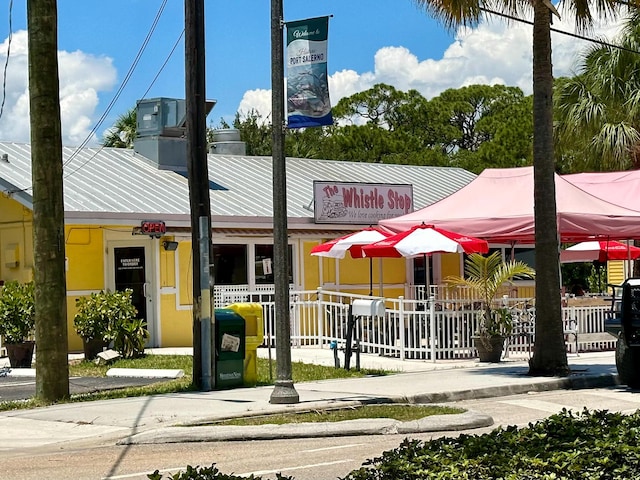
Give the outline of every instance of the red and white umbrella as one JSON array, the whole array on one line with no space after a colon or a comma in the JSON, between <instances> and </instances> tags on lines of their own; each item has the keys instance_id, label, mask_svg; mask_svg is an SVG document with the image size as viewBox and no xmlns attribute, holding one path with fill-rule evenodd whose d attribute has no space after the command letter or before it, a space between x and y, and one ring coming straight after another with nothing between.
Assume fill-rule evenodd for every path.
<instances>
[{"instance_id":1,"label":"red and white umbrella","mask_svg":"<svg viewBox=\"0 0 640 480\"><path fill-rule=\"evenodd\" d=\"M311 249L311 255L341 259L345 257L347 250L353 258L363 258L362 247L363 246L383 239L393 234L382 229L374 227L369 227L364 229L329 241L316 246ZM369 262L369 295L371 296L373 292L373 269L372 260L370 257Z\"/></svg>"},{"instance_id":2,"label":"red and white umbrella","mask_svg":"<svg viewBox=\"0 0 640 480\"><path fill-rule=\"evenodd\" d=\"M369 245L365 245L362 249L366 257L406 257L410 258L422 255L429 255L435 253L487 253L489 250L488 241L452 232L430 225L423 224L415 226L408 230L386 238Z\"/></svg>"},{"instance_id":3,"label":"red and white umbrella","mask_svg":"<svg viewBox=\"0 0 640 480\"><path fill-rule=\"evenodd\" d=\"M584 262L588 262L597 261L602 263L613 260L624 260L640 258L640 248L617 241L606 241L587 241L576 244L561 251L560 256L561 263Z\"/></svg>"},{"instance_id":4,"label":"red and white umbrella","mask_svg":"<svg viewBox=\"0 0 640 480\"><path fill-rule=\"evenodd\" d=\"M425 271L425 295L429 295L429 286L427 270L427 257L434 253L488 253L489 246L487 241L438 228L432 225L420 224L408 230L386 238L377 242L363 247L362 252L369 257L404 257L411 258L423 255Z\"/></svg>"},{"instance_id":5,"label":"red and white umbrella","mask_svg":"<svg viewBox=\"0 0 640 480\"><path fill-rule=\"evenodd\" d=\"M345 256L348 250L353 258L362 258L363 256L361 249L363 245L367 245L389 237L391 233L375 227L369 227L360 231L348 234L339 238L334 239L316 246L311 249L311 255L342 259Z\"/></svg>"}]
</instances>

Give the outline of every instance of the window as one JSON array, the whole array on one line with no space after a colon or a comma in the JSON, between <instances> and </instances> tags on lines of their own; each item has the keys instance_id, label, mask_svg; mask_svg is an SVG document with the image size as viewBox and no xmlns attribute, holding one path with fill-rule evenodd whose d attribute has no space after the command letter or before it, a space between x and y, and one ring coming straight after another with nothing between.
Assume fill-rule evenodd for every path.
<instances>
[{"instance_id":1,"label":"window","mask_svg":"<svg viewBox=\"0 0 640 480\"><path fill-rule=\"evenodd\" d=\"M219 285L237 285L248 284L247 267L247 246L235 244L223 245L217 245L213 244L213 266L214 284Z\"/></svg>"},{"instance_id":2,"label":"window","mask_svg":"<svg viewBox=\"0 0 640 480\"><path fill-rule=\"evenodd\" d=\"M516 260L519 260L525 263L532 268L535 269L536 265L535 260L535 248L516 248L514 256Z\"/></svg>"},{"instance_id":3,"label":"window","mask_svg":"<svg viewBox=\"0 0 640 480\"><path fill-rule=\"evenodd\" d=\"M420 256L413 259L414 283L417 286L422 286L427 285L427 282L425 280L425 258L427 258L428 274L428 285L433 285L434 281L433 262L433 258L428 258L424 256Z\"/></svg>"},{"instance_id":4,"label":"window","mask_svg":"<svg viewBox=\"0 0 640 480\"><path fill-rule=\"evenodd\" d=\"M273 270L274 266L273 245L255 245L255 284L274 284L274 279ZM288 270L289 284L293 283L293 257L292 246L288 245L288 255L289 259L288 264Z\"/></svg>"}]
</instances>

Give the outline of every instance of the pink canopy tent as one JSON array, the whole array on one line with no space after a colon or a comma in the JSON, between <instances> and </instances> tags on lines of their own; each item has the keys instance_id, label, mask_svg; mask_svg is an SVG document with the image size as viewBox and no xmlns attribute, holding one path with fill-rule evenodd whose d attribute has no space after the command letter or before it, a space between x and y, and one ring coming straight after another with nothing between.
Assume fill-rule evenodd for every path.
<instances>
[{"instance_id":1,"label":"pink canopy tent","mask_svg":"<svg viewBox=\"0 0 640 480\"><path fill-rule=\"evenodd\" d=\"M563 175L562 178L568 181L586 192L601 198L611 203L632 209L640 209L640 170L631 170L633 171L607 172L583 173Z\"/></svg>"},{"instance_id":2,"label":"pink canopy tent","mask_svg":"<svg viewBox=\"0 0 640 480\"><path fill-rule=\"evenodd\" d=\"M407 230L424 222L449 230L495 242L535 243L535 235L533 199L533 166L507 169L486 169L469 184L447 197L420 210L399 217L379 221L380 225L398 232ZM555 179L558 228L562 242L576 242L598 238L623 239L640 238L640 211L614 204L588 193L557 174Z\"/></svg>"}]
</instances>

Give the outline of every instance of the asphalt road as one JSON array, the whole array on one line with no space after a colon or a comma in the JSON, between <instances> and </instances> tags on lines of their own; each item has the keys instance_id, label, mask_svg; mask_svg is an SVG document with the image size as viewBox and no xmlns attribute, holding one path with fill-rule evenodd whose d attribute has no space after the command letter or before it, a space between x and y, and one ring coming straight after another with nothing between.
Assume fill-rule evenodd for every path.
<instances>
[{"instance_id":1,"label":"asphalt road","mask_svg":"<svg viewBox=\"0 0 640 480\"><path fill-rule=\"evenodd\" d=\"M167 379L149 378L109 377L73 377L69 379L70 394L76 394L89 393L107 390L119 389L129 387L142 386L163 381ZM14 377L6 376L0 378L0 402L25 400L31 398L35 395L35 377Z\"/></svg>"},{"instance_id":2,"label":"asphalt road","mask_svg":"<svg viewBox=\"0 0 640 480\"><path fill-rule=\"evenodd\" d=\"M398 446L407 435L373 435L369 436L311 438L258 441L118 446L108 439L92 439L89 444L83 442L70 445L52 445L36 450L3 452L0 456L0 478L19 478L23 480L40 480L44 478L61 478L79 480L145 480L148 474L157 469L167 474L184 469L186 465L210 466L214 462L222 473L247 476L252 473L265 479L275 479L277 471L292 476L298 480L328 480L341 478L364 462ZM439 432L409 435L425 441L435 437L485 433L500 425L513 425L524 426L567 408L574 411L603 409L628 413L640 408L640 393L621 387L578 390L562 390L456 402L449 404L489 414L494 418L495 426L460 432Z\"/></svg>"}]
</instances>

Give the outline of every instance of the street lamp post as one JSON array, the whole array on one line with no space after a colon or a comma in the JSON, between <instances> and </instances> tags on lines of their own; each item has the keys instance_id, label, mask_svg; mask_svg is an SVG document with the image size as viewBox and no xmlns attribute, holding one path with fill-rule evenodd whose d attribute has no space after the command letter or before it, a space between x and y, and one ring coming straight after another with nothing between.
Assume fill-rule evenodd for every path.
<instances>
[{"instance_id":1,"label":"street lamp post","mask_svg":"<svg viewBox=\"0 0 640 480\"><path fill-rule=\"evenodd\" d=\"M276 347L277 379L269 402L273 404L289 404L299 402L299 396L293 385L291 367L291 341L289 299L289 267L287 219L286 182L286 168L284 152L284 96L283 31L284 25L282 0L271 0L271 43L272 65L272 128L273 188L274 255L275 312L276 316Z\"/></svg>"}]
</instances>

